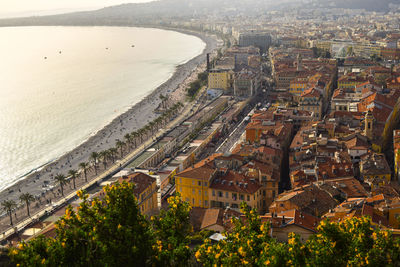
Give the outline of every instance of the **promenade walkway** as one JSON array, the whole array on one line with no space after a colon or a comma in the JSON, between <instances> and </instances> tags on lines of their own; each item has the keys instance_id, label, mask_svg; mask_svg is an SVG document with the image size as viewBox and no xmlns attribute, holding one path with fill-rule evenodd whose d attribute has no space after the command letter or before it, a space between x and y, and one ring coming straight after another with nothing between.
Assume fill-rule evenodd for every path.
<instances>
[{"instance_id":1,"label":"promenade walkway","mask_svg":"<svg viewBox=\"0 0 400 267\"><path fill-rule=\"evenodd\" d=\"M20 231L43 216L51 213L55 211L60 207L74 199L78 190L85 190L96 184L100 184L103 180L119 171L128 165L134 158L154 144L156 140L164 135L164 134L180 124L190 116L197 112L201 105L200 101L194 101L192 102L186 103L181 113L163 128L157 131L155 135L147 139L144 143L137 147L122 159L118 161L100 174L86 183L68 193L68 194L49 205L40 207L39 210L31 209L31 216L19 222L12 227L11 226L0 235L0 242L6 239L17 231ZM9 217L7 216L0 219L0 224L9 225ZM202 89L198 95L198 99L204 94L205 88Z\"/></svg>"}]
</instances>

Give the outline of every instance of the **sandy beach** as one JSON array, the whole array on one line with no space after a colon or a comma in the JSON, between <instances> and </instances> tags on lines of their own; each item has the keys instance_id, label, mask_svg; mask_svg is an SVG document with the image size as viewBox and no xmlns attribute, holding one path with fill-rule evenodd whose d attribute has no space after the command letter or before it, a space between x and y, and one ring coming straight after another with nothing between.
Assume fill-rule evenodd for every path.
<instances>
[{"instance_id":1,"label":"sandy beach","mask_svg":"<svg viewBox=\"0 0 400 267\"><path fill-rule=\"evenodd\" d=\"M188 83L196 78L197 74L205 69L206 54L212 52L217 46L217 41L212 37L200 34L200 33L181 30L175 30L182 33L194 35L200 38L206 43L206 47L201 54L182 65L177 66L176 70L169 80L168 80L155 89L141 101L133 106L126 112L115 118L112 122L92 136L85 142L73 150L67 153L55 161L45 166L40 170L20 179L17 183L6 189L0 192L0 201L9 200L13 200L20 204L19 198L22 193L28 192L34 196L37 201L31 205L31 211L32 213L40 209L44 205L51 203L51 198L56 199L61 197L59 192L51 190L49 186L55 184L54 177L58 174L68 175L68 171L72 169L79 170L79 163L84 162L88 162L92 152L99 152L114 147L117 139L124 140L124 135L139 129L158 116L155 110L159 105L161 101L159 95L161 94L169 96L171 102L183 101L185 98L185 89ZM0 224L0 231L3 231L9 227L8 215L2 210ZM18 220L24 216L26 208L22 206L15 214ZM78 177L76 181L78 186L82 185L84 181L83 177ZM72 190L72 183L65 185L66 189Z\"/></svg>"}]
</instances>

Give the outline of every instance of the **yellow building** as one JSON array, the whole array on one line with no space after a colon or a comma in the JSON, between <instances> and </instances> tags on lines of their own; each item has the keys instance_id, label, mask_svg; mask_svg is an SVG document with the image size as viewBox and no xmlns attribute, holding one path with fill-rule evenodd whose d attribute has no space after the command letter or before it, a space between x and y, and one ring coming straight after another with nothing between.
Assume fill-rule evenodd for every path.
<instances>
[{"instance_id":1,"label":"yellow building","mask_svg":"<svg viewBox=\"0 0 400 267\"><path fill-rule=\"evenodd\" d=\"M208 88L213 89L220 89L227 90L231 88L232 88L232 75L231 71L227 70L211 70L208 75Z\"/></svg>"},{"instance_id":2,"label":"yellow building","mask_svg":"<svg viewBox=\"0 0 400 267\"><path fill-rule=\"evenodd\" d=\"M156 181L156 179L146 174L137 172L127 176L123 176L123 177L119 179L119 182L126 181L135 185L134 192L135 197L137 198L139 209L141 213L146 215L150 215L158 211L158 202L157 195L158 187Z\"/></svg>"},{"instance_id":3,"label":"yellow building","mask_svg":"<svg viewBox=\"0 0 400 267\"><path fill-rule=\"evenodd\" d=\"M368 81L368 80L360 76L355 76L355 74L351 73L353 74L345 75L343 76L338 79L338 88L346 88L351 89L356 87Z\"/></svg>"},{"instance_id":4,"label":"yellow building","mask_svg":"<svg viewBox=\"0 0 400 267\"><path fill-rule=\"evenodd\" d=\"M298 77L290 81L290 83L289 92L295 96L297 96L297 97L296 101L298 98L308 86L308 78L306 77Z\"/></svg>"},{"instance_id":5,"label":"yellow building","mask_svg":"<svg viewBox=\"0 0 400 267\"><path fill-rule=\"evenodd\" d=\"M322 110L323 102L321 94L319 91L313 88L311 88L304 91L299 100L299 109L313 112L313 117L319 121L322 117Z\"/></svg>"},{"instance_id":6,"label":"yellow building","mask_svg":"<svg viewBox=\"0 0 400 267\"><path fill-rule=\"evenodd\" d=\"M213 179L209 189L210 201L210 207L215 208L224 208L229 207L235 209L240 209L240 203L245 202L252 208L260 209L262 205L262 187L260 183L255 179L251 179L239 173L229 170L220 170L218 174L217 178Z\"/></svg>"},{"instance_id":7,"label":"yellow building","mask_svg":"<svg viewBox=\"0 0 400 267\"><path fill-rule=\"evenodd\" d=\"M209 208L224 208L229 207L236 209L240 209L240 203L244 201L250 206L259 210L263 204L262 197L262 186L257 179L250 178L234 171L223 168L216 168L213 161L203 162L201 166L194 166L176 175L176 191L180 193L183 200L189 202L192 207Z\"/></svg>"},{"instance_id":8,"label":"yellow building","mask_svg":"<svg viewBox=\"0 0 400 267\"><path fill-rule=\"evenodd\" d=\"M353 51L356 56L364 57L379 56L381 55L381 47L377 45L363 44L357 44L353 46Z\"/></svg>"},{"instance_id":9,"label":"yellow building","mask_svg":"<svg viewBox=\"0 0 400 267\"><path fill-rule=\"evenodd\" d=\"M364 180L364 182L368 183L371 187L371 191L373 191L377 188L381 186L389 184L391 180L391 170L387 162L384 154L373 153L363 157L360 163L360 173Z\"/></svg>"},{"instance_id":10,"label":"yellow building","mask_svg":"<svg viewBox=\"0 0 400 267\"><path fill-rule=\"evenodd\" d=\"M388 213L389 221L389 225L394 228L399 228L400 226L400 203L394 203L389 206Z\"/></svg>"},{"instance_id":11,"label":"yellow building","mask_svg":"<svg viewBox=\"0 0 400 267\"><path fill-rule=\"evenodd\" d=\"M318 42L317 40L316 47L319 49L330 52L331 50L332 42L327 40L328 41L319 40Z\"/></svg>"},{"instance_id":12,"label":"yellow building","mask_svg":"<svg viewBox=\"0 0 400 267\"><path fill-rule=\"evenodd\" d=\"M216 175L216 171L214 168L210 168L207 164L202 166L193 168L189 168L180 173L175 176L176 191L180 193L183 200L190 203L192 207L210 208L210 204L208 190L211 179Z\"/></svg>"}]
</instances>

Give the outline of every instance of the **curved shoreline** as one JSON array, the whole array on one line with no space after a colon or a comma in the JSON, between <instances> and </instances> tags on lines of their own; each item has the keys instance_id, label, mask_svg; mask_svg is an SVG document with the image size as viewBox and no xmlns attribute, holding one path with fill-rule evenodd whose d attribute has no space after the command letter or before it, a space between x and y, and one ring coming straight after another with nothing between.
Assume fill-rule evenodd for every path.
<instances>
[{"instance_id":1,"label":"curved shoreline","mask_svg":"<svg viewBox=\"0 0 400 267\"><path fill-rule=\"evenodd\" d=\"M136 129L138 129L157 116L154 111L160 102L158 94L167 94L175 91L196 68L206 61L205 55L213 51L217 46L217 40L211 37L201 33L178 29L155 27L144 27L147 28L155 28L163 30L175 31L184 34L196 36L202 40L206 45L201 54L193 58L182 64L176 66L175 70L171 77L160 85L151 91L137 103L132 106L126 111L115 118L108 124L91 136L85 141L70 151L67 151L60 157L51 161L50 163L39 166L26 175L21 177L0 192L0 201L7 199L18 200L20 194L28 192L34 195L40 195L45 189L41 188L45 180L52 183L51 174L55 175L58 173L65 174L71 169L78 169L79 162L87 162L91 152L103 150L115 145L114 141L108 143L107 135L120 135L122 140L123 135ZM119 134L112 130L120 128ZM103 143L106 138L107 143ZM130 121L134 119L135 122Z\"/></svg>"}]
</instances>

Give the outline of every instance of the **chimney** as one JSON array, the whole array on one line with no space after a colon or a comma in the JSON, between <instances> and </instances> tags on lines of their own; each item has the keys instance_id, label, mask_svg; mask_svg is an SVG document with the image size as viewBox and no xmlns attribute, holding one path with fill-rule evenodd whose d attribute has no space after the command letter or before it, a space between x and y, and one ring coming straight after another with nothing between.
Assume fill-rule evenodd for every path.
<instances>
[{"instance_id":1,"label":"chimney","mask_svg":"<svg viewBox=\"0 0 400 267\"><path fill-rule=\"evenodd\" d=\"M207 53L207 72L211 71L210 70L210 55L211 54Z\"/></svg>"}]
</instances>

